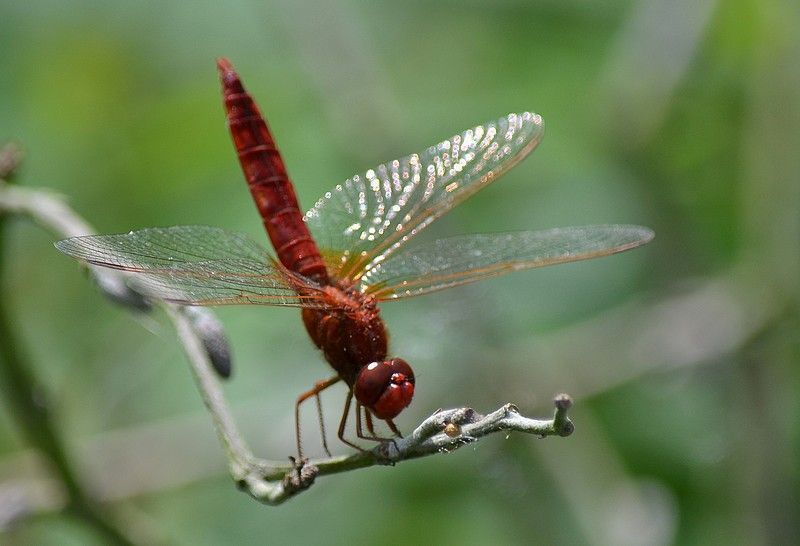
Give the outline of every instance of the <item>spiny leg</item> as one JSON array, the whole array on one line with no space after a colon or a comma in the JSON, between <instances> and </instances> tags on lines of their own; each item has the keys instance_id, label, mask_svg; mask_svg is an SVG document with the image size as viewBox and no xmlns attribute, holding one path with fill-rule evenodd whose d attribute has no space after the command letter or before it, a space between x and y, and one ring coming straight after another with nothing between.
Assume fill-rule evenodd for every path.
<instances>
[{"instance_id":1,"label":"spiny leg","mask_svg":"<svg viewBox=\"0 0 800 546\"><path fill-rule=\"evenodd\" d=\"M301 403L313 396L317 398L317 404L318 414L322 436L322 440L323 446L328 456L331 456L327 446L324 425L322 418L321 402L319 395L320 392L341 380L338 375L327 380L317 382L312 389L300 395L296 401L295 412L295 421L298 461L302 461L303 457L302 452L300 426L300 418L299 411Z\"/></svg>"},{"instance_id":2,"label":"spiny leg","mask_svg":"<svg viewBox=\"0 0 800 546\"><path fill-rule=\"evenodd\" d=\"M327 443L327 437L324 422L321 400L319 393L318 392L315 396L318 419L320 425L322 445L324 450L328 457L332 456L329 450Z\"/></svg>"},{"instance_id":3,"label":"spiny leg","mask_svg":"<svg viewBox=\"0 0 800 546\"><path fill-rule=\"evenodd\" d=\"M357 402L356 405L356 433L358 438L365 439L365 436L363 435L362 426L361 410L362 408L361 404Z\"/></svg>"}]
</instances>

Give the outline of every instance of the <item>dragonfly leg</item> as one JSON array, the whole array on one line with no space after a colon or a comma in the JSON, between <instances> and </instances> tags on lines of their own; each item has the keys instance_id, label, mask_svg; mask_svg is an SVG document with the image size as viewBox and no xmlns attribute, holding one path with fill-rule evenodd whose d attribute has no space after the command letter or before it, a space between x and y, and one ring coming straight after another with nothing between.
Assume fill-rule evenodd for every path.
<instances>
[{"instance_id":1,"label":"dragonfly leg","mask_svg":"<svg viewBox=\"0 0 800 546\"><path fill-rule=\"evenodd\" d=\"M300 425L300 417L299 412L301 404L313 396L316 398L317 411L322 437L322 442L324 450L329 457L331 456L327 443L321 405L320 392L333 385L342 379L338 375L326 380L317 382L312 389L300 395L296 401L295 412L295 422L298 460L303 460L302 451Z\"/></svg>"},{"instance_id":2,"label":"dragonfly leg","mask_svg":"<svg viewBox=\"0 0 800 546\"><path fill-rule=\"evenodd\" d=\"M391 419L385 419L385 421L390 429L397 437L402 438L404 438L402 434Z\"/></svg>"},{"instance_id":3,"label":"dragonfly leg","mask_svg":"<svg viewBox=\"0 0 800 546\"><path fill-rule=\"evenodd\" d=\"M368 410L364 410L365 418L368 434L364 434L361 425L361 411L363 407L359 403L357 406L357 417L358 421L357 426L357 434L359 438L368 440L379 441L388 441L392 438L381 437L376 434L374 430L374 425L371 414Z\"/></svg>"},{"instance_id":4,"label":"dragonfly leg","mask_svg":"<svg viewBox=\"0 0 800 546\"><path fill-rule=\"evenodd\" d=\"M378 436L375 432L372 417L369 411L365 409L363 405L356 401L356 436L360 439L375 441L395 441L391 438L386 438ZM347 397L338 432L339 439L344 443L362 452L368 451L344 438L347 419L352 401L353 394L350 390ZM362 418L362 410L364 411L367 428L369 434L364 434ZM397 432L395 426L392 431Z\"/></svg>"},{"instance_id":5,"label":"dragonfly leg","mask_svg":"<svg viewBox=\"0 0 800 546\"><path fill-rule=\"evenodd\" d=\"M362 425L362 420L361 411L362 407L360 403L357 402L356 407L356 433L358 437L362 439L370 439L363 434Z\"/></svg>"},{"instance_id":6,"label":"dragonfly leg","mask_svg":"<svg viewBox=\"0 0 800 546\"><path fill-rule=\"evenodd\" d=\"M394 438L381 437L376 434L374 429L374 425L371 413L367 410L364 411L367 428L369 435L363 435L359 430L359 437L366 439L383 442L390 442L394 445L395 449L399 451L399 447ZM399 433L393 422L389 419L385 420L395 434ZM360 414L359 419L360 421Z\"/></svg>"},{"instance_id":7,"label":"dragonfly leg","mask_svg":"<svg viewBox=\"0 0 800 546\"><path fill-rule=\"evenodd\" d=\"M365 418L368 432L369 432L371 436L376 437L377 437L377 435L374 430L374 426L372 417L369 411L365 411Z\"/></svg>"},{"instance_id":8,"label":"dragonfly leg","mask_svg":"<svg viewBox=\"0 0 800 546\"><path fill-rule=\"evenodd\" d=\"M338 431L338 438L344 443L362 452L367 451L344 438L344 435L346 424L353 396L352 389L348 393ZM357 412L357 429L360 429L360 419L359 410L360 404L357 403L356 414Z\"/></svg>"}]
</instances>

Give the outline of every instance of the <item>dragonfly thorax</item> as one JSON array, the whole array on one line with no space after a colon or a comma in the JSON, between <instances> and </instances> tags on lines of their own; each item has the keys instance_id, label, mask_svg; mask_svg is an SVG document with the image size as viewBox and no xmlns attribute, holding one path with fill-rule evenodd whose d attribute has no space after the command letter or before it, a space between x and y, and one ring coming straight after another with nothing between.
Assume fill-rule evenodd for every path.
<instances>
[{"instance_id":1,"label":"dragonfly thorax","mask_svg":"<svg viewBox=\"0 0 800 546\"><path fill-rule=\"evenodd\" d=\"M348 385L352 388L360 369L372 363L385 360L387 354L388 336L378 309L370 299L358 293L349 293L336 287L325 287L325 296L331 307L323 309L303 309L302 316L304 324L315 345L321 349L326 359Z\"/></svg>"},{"instance_id":2,"label":"dragonfly thorax","mask_svg":"<svg viewBox=\"0 0 800 546\"><path fill-rule=\"evenodd\" d=\"M302 315L305 326L314 343L322 350L326 359L353 391L357 400L379 418L391 419L410 404L414 389L414 374L409 364L400 358L387 359L388 336L374 299L348 287L328 286L324 288L325 300L330 304L328 309L304 309Z\"/></svg>"}]
</instances>

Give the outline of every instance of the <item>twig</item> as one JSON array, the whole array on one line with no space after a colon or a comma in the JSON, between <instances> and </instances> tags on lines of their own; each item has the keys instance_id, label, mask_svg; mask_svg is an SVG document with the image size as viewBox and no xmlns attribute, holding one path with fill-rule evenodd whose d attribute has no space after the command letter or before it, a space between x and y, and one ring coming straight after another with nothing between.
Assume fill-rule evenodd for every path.
<instances>
[{"instance_id":1,"label":"twig","mask_svg":"<svg viewBox=\"0 0 800 546\"><path fill-rule=\"evenodd\" d=\"M168 315L176 327L177 333L190 364L192 372L203 401L211 416L228 458L231 474L237 481L245 476L254 461L254 457L241 436L223 394L218 380L212 371L212 363L201 338L197 334L186 308L170 304L163 304Z\"/></svg>"},{"instance_id":2,"label":"twig","mask_svg":"<svg viewBox=\"0 0 800 546\"><path fill-rule=\"evenodd\" d=\"M230 471L238 486L259 501L272 505L280 504L298 492L309 487L317 476L338 473L378 465L396 464L401 461L454 450L491 433L503 431L516 431L542 436L569 436L575 428L566 414L572 402L566 394L556 396L554 418L547 420L536 420L521 416L511 403L483 417L470 408L463 408L439 411L422 422L408 437L380 444L370 451L308 462L293 462L285 463L260 459L254 456L241 437L225 400L219 381L213 372L211 363L182 306L166 305L167 312L175 324L203 400L212 417L218 434L228 457ZM455 425L458 433L450 436L447 430L448 425Z\"/></svg>"},{"instance_id":3,"label":"twig","mask_svg":"<svg viewBox=\"0 0 800 546\"><path fill-rule=\"evenodd\" d=\"M226 343L220 344L221 328L209 312L160 302L176 329L203 401L209 412L228 459L230 472L238 486L256 499L266 504L277 505L312 485L317 476L338 473L378 465L392 465L405 460L452 451L492 433L517 431L540 436L569 436L574 428L566 413L572 403L567 395L558 395L555 400L555 411L552 419L537 420L521 416L514 405L508 404L487 415L481 415L470 408L463 408L439 411L425 420L407 437L381 443L371 450L350 455L310 461L277 462L256 458L241 436L224 397L215 369L224 376L225 360L229 355ZM58 197L47 192L0 185L0 209L27 215L60 237L90 234L92 229ZM146 301L126 284L124 272L91 268L100 289L116 302L138 310L137 300Z\"/></svg>"}]
</instances>

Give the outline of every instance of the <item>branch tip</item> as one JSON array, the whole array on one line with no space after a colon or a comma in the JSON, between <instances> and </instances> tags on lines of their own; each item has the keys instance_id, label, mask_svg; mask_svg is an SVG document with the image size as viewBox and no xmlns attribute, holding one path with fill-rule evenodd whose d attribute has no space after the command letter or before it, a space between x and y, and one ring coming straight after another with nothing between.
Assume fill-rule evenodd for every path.
<instances>
[{"instance_id":1,"label":"branch tip","mask_svg":"<svg viewBox=\"0 0 800 546\"><path fill-rule=\"evenodd\" d=\"M566 410L570 409L573 403L572 399L568 394L564 393L559 393L561 394L556 395L554 399L554 403L557 409Z\"/></svg>"},{"instance_id":2,"label":"branch tip","mask_svg":"<svg viewBox=\"0 0 800 546\"><path fill-rule=\"evenodd\" d=\"M573 402L570 396L564 393L562 393L555 396L554 400L555 410L553 421L553 427L556 434L562 437L566 437L570 435L574 432L574 425L568 416L568 411L572 406Z\"/></svg>"}]
</instances>

